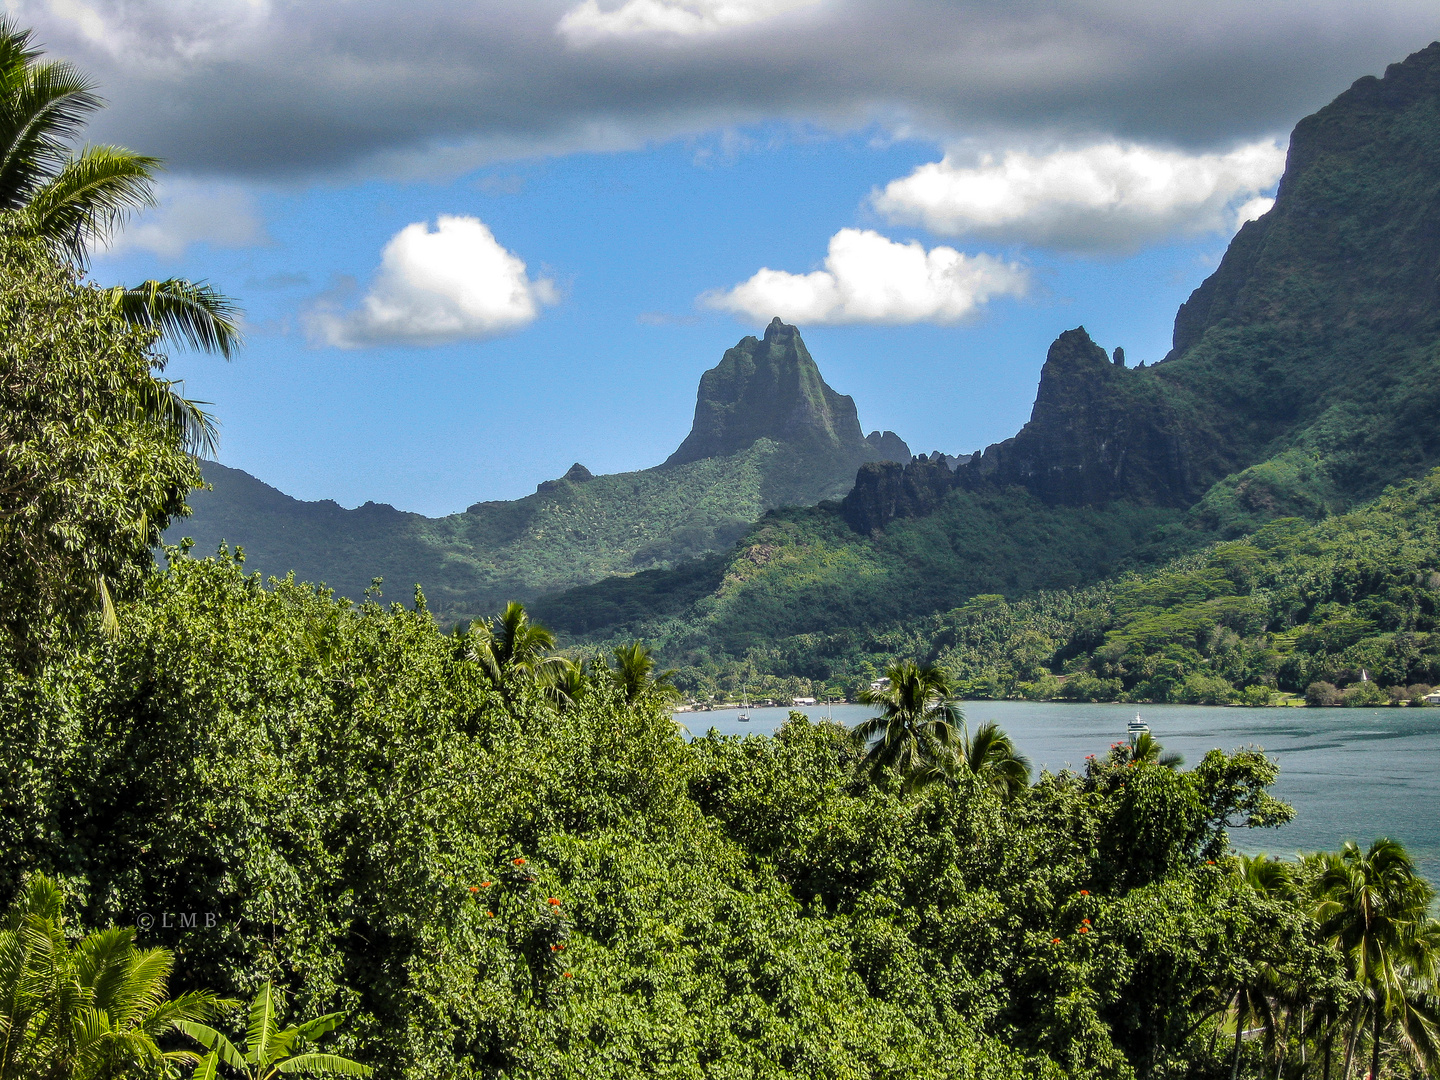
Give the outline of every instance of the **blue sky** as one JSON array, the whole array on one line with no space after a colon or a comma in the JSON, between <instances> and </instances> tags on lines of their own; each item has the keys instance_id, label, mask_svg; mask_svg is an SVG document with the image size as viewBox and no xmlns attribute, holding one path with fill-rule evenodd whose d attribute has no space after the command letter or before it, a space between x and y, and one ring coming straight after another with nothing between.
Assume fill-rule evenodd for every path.
<instances>
[{"instance_id":1,"label":"blue sky","mask_svg":"<svg viewBox=\"0 0 1440 1080\"><path fill-rule=\"evenodd\" d=\"M126 4L9 4L58 51L94 71L113 107L95 134L172 160L159 209L137 221L93 270L102 282L177 275L211 280L239 299L247 313L247 346L234 362L177 353L169 370L223 422L221 458L300 498L382 502L432 515L454 512L477 500L519 497L579 460L598 474L659 464L687 433L699 375L774 313L798 323L828 383L855 398L863 427L895 429L917 451L966 452L1013 434L1027 417L1046 348L1059 332L1082 323L1103 347L1124 346L1131 364L1165 354L1176 307L1216 264L1239 219L1261 213L1278 176L1287 128L1355 79L1426 44L1440 22L1424 5L1391 4L1367 20L1357 5L1280 5L1295 23L1259 23L1246 5L1217 5L1212 22L1235 38L1190 45L1168 79L1103 42L1110 79L1084 68L1086 35L1041 19L1010 69L958 83L955 69L999 34L996 5L864 4L824 0L653 0L515 5L356 5L370 16L344 34L321 19L296 35L296 10L262 3L163 4L138 16ZM1165 7L1067 4L1081 30L1103 24L1160 54L1173 47ZM403 60L418 23L429 35L411 59L437 67L372 90L361 74L376 55L365 34ZM166 14L194 38L137 61L110 43L173 41L143 22ZM915 63L943 14L968 28L939 50L944 65ZM315 52L303 65L267 68L299 35ZM867 41L857 20L886 16L884 34ZM991 19L987 38L959 16Z\"/></svg>"}]
</instances>

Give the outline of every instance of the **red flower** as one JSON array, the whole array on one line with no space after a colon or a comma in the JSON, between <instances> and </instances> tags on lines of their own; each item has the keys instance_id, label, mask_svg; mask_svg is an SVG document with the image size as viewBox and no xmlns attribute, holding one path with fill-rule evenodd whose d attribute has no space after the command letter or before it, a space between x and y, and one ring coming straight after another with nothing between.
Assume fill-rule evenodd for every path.
<instances>
[{"instance_id":1,"label":"red flower","mask_svg":"<svg viewBox=\"0 0 1440 1080\"><path fill-rule=\"evenodd\" d=\"M1088 890L1083 889L1079 891L1079 895L1084 896L1089 896L1090 894Z\"/></svg>"},{"instance_id":2,"label":"red flower","mask_svg":"<svg viewBox=\"0 0 1440 1080\"><path fill-rule=\"evenodd\" d=\"M469 891L473 894L479 891L477 887L473 885L469 887Z\"/></svg>"},{"instance_id":3,"label":"red flower","mask_svg":"<svg viewBox=\"0 0 1440 1080\"><path fill-rule=\"evenodd\" d=\"M1088 928L1084 926L1080 926L1078 933L1085 934L1089 932Z\"/></svg>"},{"instance_id":4,"label":"red flower","mask_svg":"<svg viewBox=\"0 0 1440 1080\"><path fill-rule=\"evenodd\" d=\"M480 888L489 888L492 883L488 881L481 883Z\"/></svg>"},{"instance_id":5,"label":"red flower","mask_svg":"<svg viewBox=\"0 0 1440 1080\"><path fill-rule=\"evenodd\" d=\"M554 947L559 951L563 951L567 947L562 943Z\"/></svg>"},{"instance_id":6,"label":"red flower","mask_svg":"<svg viewBox=\"0 0 1440 1080\"><path fill-rule=\"evenodd\" d=\"M1052 939L1052 943L1057 944L1061 943L1061 939L1057 937Z\"/></svg>"},{"instance_id":7,"label":"red flower","mask_svg":"<svg viewBox=\"0 0 1440 1080\"><path fill-rule=\"evenodd\" d=\"M558 898L550 897L546 902L552 906L559 906L561 902Z\"/></svg>"},{"instance_id":8,"label":"red flower","mask_svg":"<svg viewBox=\"0 0 1440 1080\"><path fill-rule=\"evenodd\" d=\"M563 973L563 977L568 979L573 978L573 974L574 973L570 972Z\"/></svg>"},{"instance_id":9,"label":"red flower","mask_svg":"<svg viewBox=\"0 0 1440 1080\"><path fill-rule=\"evenodd\" d=\"M550 947L550 951L557 951L557 946L552 944Z\"/></svg>"},{"instance_id":10,"label":"red flower","mask_svg":"<svg viewBox=\"0 0 1440 1080\"><path fill-rule=\"evenodd\" d=\"M1087 926L1090 925L1090 920L1087 918L1082 919L1082 924Z\"/></svg>"},{"instance_id":11,"label":"red flower","mask_svg":"<svg viewBox=\"0 0 1440 1080\"><path fill-rule=\"evenodd\" d=\"M488 917L494 918L494 914L493 911L486 911L487 918Z\"/></svg>"},{"instance_id":12,"label":"red flower","mask_svg":"<svg viewBox=\"0 0 1440 1080\"><path fill-rule=\"evenodd\" d=\"M524 865L526 860L522 857L517 857L513 860L513 864L517 866Z\"/></svg>"},{"instance_id":13,"label":"red flower","mask_svg":"<svg viewBox=\"0 0 1440 1080\"><path fill-rule=\"evenodd\" d=\"M1205 865L1211 865L1212 867L1216 863L1212 860L1207 860Z\"/></svg>"}]
</instances>

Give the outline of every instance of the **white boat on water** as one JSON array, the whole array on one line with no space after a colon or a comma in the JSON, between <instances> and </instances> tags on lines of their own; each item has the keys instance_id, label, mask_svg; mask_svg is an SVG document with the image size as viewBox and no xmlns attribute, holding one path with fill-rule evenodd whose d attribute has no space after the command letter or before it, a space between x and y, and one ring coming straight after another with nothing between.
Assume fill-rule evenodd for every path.
<instances>
[{"instance_id":1,"label":"white boat on water","mask_svg":"<svg viewBox=\"0 0 1440 1080\"><path fill-rule=\"evenodd\" d=\"M1147 734L1150 730L1147 723L1137 714L1127 725L1127 734L1132 747L1142 734Z\"/></svg>"},{"instance_id":2,"label":"white boat on water","mask_svg":"<svg viewBox=\"0 0 1440 1080\"><path fill-rule=\"evenodd\" d=\"M742 688L742 697L739 714L737 718L739 722L750 722L748 695L748 686Z\"/></svg>"}]
</instances>

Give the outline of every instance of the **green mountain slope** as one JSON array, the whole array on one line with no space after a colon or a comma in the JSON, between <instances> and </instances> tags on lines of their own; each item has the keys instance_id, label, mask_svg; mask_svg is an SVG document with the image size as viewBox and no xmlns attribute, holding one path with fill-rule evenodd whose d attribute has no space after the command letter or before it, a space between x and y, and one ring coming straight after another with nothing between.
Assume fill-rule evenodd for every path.
<instances>
[{"instance_id":1,"label":"green mountain slope","mask_svg":"<svg viewBox=\"0 0 1440 1080\"><path fill-rule=\"evenodd\" d=\"M1023 490L977 493L955 490L931 514L896 521L885 531L863 536L849 527L833 502L809 509L786 509L766 515L729 554L673 569L600 582L536 601L534 615L572 642L641 636L661 646L670 661L699 666L764 653L764 666L791 672L798 661L786 651L807 650L806 639L852 628L883 626L953 606L978 593L1001 593L1012 597L1088 583L1130 567L1158 563L1197 541L1175 509L1122 504L1105 507L1050 507Z\"/></svg>"},{"instance_id":2,"label":"green mountain slope","mask_svg":"<svg viewBox=\"0 0 1440 1080\"><path fill-rule=\"evenodd\" d=\"M1238 233L1217 270L1176 315L1175 347L1163 363L1132 369L1106 355L1080 327L1061 335L1048 352L1030 421L1017 435L954 467L935 459L865 464L842 505L769 518L716 567L712 589L689 601L703 575L689 569L626 584L609 583L547 600L543 610L565 631L595 639L642 631L670 642L671 659L702 665L748 664L823 677L827 634L858 642L908 617L949 608L980 592L1006 595L1070 585L1258 528L1281 515L1322 518L1375 496L1386 483L1423 474L1440 455L1440 43L1390 67L1383 80L1366 78L1296 128L1274 208ZM793 643L767 646L758 660L755 646L764 634Z\"/></svg>"},{"instance_id":3,"label":"green mountain slope","mask_svg":"<svg viewBox=\"0 0 1440 1080\"><path fill-rule=\"evenodd\" d=\"M972 696L1264 704L1279 690L1299 694L1316 683L1337 687L1341 703L1363 705L1415 699L1440 682L1440 469L1420 479L1403 481L1366 506L1312 525L1295 518L1274 520L1247 539L1218 544L1153 571L1078 590L1039 594L1011 604L1002 596L979 596L959 608L866 639L827 642L835 672L856 681L893 653L922 656L950 670ZM810 645L818 657L827 649Z\"/></svg>"},{"instance_id":4,"label":"green mountain slope","mask_svg":"<svg viewBox=\"0 0 1440 1080\"><path fill-rule=\"evenodd\" d=\"M301 580L322 581L342 595L358 598L375 577L385 578L387 596L407 599L414 584L422 585L433 612L446 621L486 615L513 598L524 600L612 575L672 565L731 546L768 508L811 504L846 494L861 463L892 454L910 455L902 440L890 432L862 436L853 401L826 386L798 331L776 319L761 340L747 336L701 379L695 430L673 458L655 469L596 477L577 464L561 479L543 482L536 493L518 500L476 503L463 513L433 519L372 502L350 511L331 501L302 503L240 471L205 462L204 473L212 489L191 495L192 516L170 528L167 542L190 536L203 553L223 543L244 547L249 567L277 577L293 570Z\"/></svg>"}]
</instances>

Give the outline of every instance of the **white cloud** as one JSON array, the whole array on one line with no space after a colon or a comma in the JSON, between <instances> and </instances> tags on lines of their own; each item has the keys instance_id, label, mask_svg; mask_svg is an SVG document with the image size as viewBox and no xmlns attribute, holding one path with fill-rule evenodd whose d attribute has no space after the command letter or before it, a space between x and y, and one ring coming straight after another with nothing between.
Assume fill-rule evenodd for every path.
<instances>
[{"instance_id":1,"label":"white cloud","mask_svg":"<svg viewBox=\"0 0 1440 1080\"><path fill-rule=\"evenodd\" d=\"M923 225L937 234L1020 241L1069 250L1130 250L1169 236L1222 230L1236 225L1236 210L1242 203L1247 214L1260 205L1259 194L1276 185L1285 165L1285 149L1274 140L1261 140L1221 153L1196 153L1114 141L1038 154L1009 150L998 159L987 155L973 165L963 165L949 153L941 161L920 166L909 176L892 182L872 197L875 208L891 222Z\"/></svg>"},{"instance_id":2,"label":"white cloud","mask_svg":"<svg viewBox=\"0 0 1440 1080\"><path fill-rule=\"evenodd\" d=\"M1234 229L1238 231L1243 224L1261 217L1273 207L1275 198L1262 196L1251 199L1236 209L1234 220Z\"/></svg>"},{"instance_id":3,"label":"white cloud","mask_svg":"<svg viewBox=\"0 0 1440 1080\"><path fill-rule=\"evenodd\" d=\"M139 250L170 258L180 257L192 244L204 242L216 247L239 248L259 245L269 242L260 215L249 191L237 185L178 179L165 182L160 192L157 207L136 217L110 243L107 253L113 255Z\"/></svg>"},{"instance_id":4,"label":"white cloud","mask_svg":"<svg viewBox=\"0 0 1440 1080\"><path fill-rule=\"evenodd\" d=\"M110 104L87 130L87 137L157 155L184 172L277 178L452 174L501 160L633 147L737 127L796 124L800 130L909 132L941 142L1004 135L1007 146L1080 145L1104 137L1209 150L1283 130L1367 73L1375 74L1435 36L1435 0L1290 0L1276 4L1221 0L1199 5L1163 0L1061 0L1044 4L975 0L828 0L797 8L752 0L491 0L459 4L453 0L350 0L337 19L335 5L255 0L3 0L4 7L55 54L77 63L97 81ZM599 47L575 48L588 32Z\"/></svg>"},{"instance_id":5,"label":"white cloud","mask_svg":"<svg viewBox=\"0 0 1440 1080\"><path fill-rule=\"evenodd\" d=\"M798 8L813 6L820 0L627 0L617 7L604 11L596 0L584 0L563 15L555 29L572 45L593 44L603 40L644 37L695 38L759 22Z\"/></svg>"},{"instance_id":6,"label":"white cloud","mask_svg":"<svg viewBox=\"0 0 1440 1080\"><path fill-rule=\"evenodd\" d=\"M538 317L543 306L559 300L552 280L529 278L525 261L503 247L484 223L474 217L441 215L433 232L425 221L407 225L387 242L378 273L359 306L346 312L322 305L309 313L306 324L313 341L345 348L379 345L433 345L487 337L522 328Z\"/></svg>"},{"instance_id":7,"label":"white cloud","mask_svg":"<svg viewBox=\"0 0 1440 1080\"><path fill-rule=\"evenodd\" d=\"M776 315L790 322L814 324L863 323L898 324L920 322L952 323L972 314L994 296L1023 296L1029 284L1025 268L982 253L971 256L940 245L927 252L919 242L898 243L870 230L844 229L832 236L823 268L803 275L764 268L732 289L705 294L699 299L706 306L764 321Z\"/></svg>"}]
</instances>

